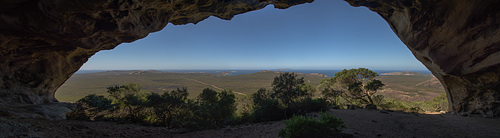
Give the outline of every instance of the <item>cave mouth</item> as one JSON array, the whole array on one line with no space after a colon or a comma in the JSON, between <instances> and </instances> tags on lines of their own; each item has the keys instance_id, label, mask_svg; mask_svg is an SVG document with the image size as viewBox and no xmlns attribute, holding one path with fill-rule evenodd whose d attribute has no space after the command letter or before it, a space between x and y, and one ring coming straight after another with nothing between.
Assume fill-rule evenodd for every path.
<instances>
[{"instance_id":1,"label":"cave mouth","mask_svg":"<svg viewBox=\"0 0 500 138\"><path fill-rule=\"evenodd\" d=\"M285 69L302 70L337 70L365 67L377 71L428 71L420 62L415 59L411 53L393 32L388 24L374 12L362 7L353 7L342 1L318 1L311 3L292 7L285 10L276 9L271 5L259 10L237 16L229 21L219 19L212 16L197 24L177 25L169 24L161 31L153 33L142 39L129 43L120 45L112 50L99 52L83 65L80 70L95 70L99 71L118 70L158 70L162 71L177 70L185 70L182 72L208 72L206 70L259 70ZM75 102L78 98L68 98L75 91L63 84L55 94L57 100L65 102ZM104 87L113 85L108 83L100 86ZM315 25L304 25L313 21ZM333 77L334 73L329 73L328 76ZM326 66L321 65L333 64ZM105 94L105 90L101 90Z\"/></svg>"},{"instance_id":2,"label":"cave mouth","mask_svg":"<svg viewBox=\"0 0 500 138\"><path fill-rule=\"evenodd\" d=\"M232 19L235 15L263 8L267 5L272 4L279 9L285 9L295 5L309 3L314 0L252 0L236 1L214 0L205 1L187 0L178 0L174 1L149 1L145 2L125 1L71 1L66 2L44 1L31 2L21 1L3 2L0 14L0 28L1 32L0 37L0 93L1 97L0 104L8 110L2 109L2 114L10 114L12 103L35 105L58 103L54 96L55 91L91 57L98 51L113 49L119 44L126 42L131 42L146 37L149 33L159 31L169 23L177 25L192 23L197 23L212 16L227 20ZM451 109L455 113L463 115L478 114L488 117L500 116L499 74L500 66L499 60L500 28L499 11L500 1L476 1L472 0L460 1L446 0L437 2L429 1L407 1L401 2L350 0L345 0L352 6L364 6L375 12L388 22L390 27L417 59L423 63L442 83L447 93Z\"/></svg>"}]
</instances>

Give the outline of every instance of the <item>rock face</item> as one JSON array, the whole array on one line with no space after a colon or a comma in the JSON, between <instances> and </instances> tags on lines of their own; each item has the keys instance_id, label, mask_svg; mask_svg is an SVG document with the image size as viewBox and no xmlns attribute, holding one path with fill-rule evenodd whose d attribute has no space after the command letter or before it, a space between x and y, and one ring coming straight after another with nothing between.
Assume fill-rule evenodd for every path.
<instances>
[{"instance_id":1,"label":"rock face","mask_svg":"<svg viewBox=\"0 0 500 138\"><path fill-rule=\"evenodd\" d=\"M0 115L18 113L6 111L27 106L22 104L41 105L50 105L58 102L54 97L55 90L85 63L93 54L101 50L112 49L121 43L135 41L163 28L169 23L178 24L196 23L212 15L224 19L231 19L234 15L262 8L271 3L277 8L286 8L293 5L310 2L314 0L92 0L2 0L0 6ZM394 31L413 53L442 83L446 89L452 110L457 113L466 115L474 113L478 113L488 116L500 116L500 17L500 1L490 0L379 0L345 0L354 6L365 6L378 13L388 22ZM61 115L45 114L46 118Z\"/></svg>"},{"instance_id":2,"label":"rock face","mask_svg":"<svg viewBox=\"0 0 500 138\"><path fill-rule=\"evenodd\" d=\"M354 6L364 6L376 12L386 20L393 30L412 52L416 58L424 64L441 82L446 90L452 111L461 115L480 114L487 117L500 116L500 7L500 1L490 0L401 0L345 0Z\"/></svg>"},{"instance_id":3,"label":"rock face","mask_svg":"<svg viewBox=\"0 0 500 138\"><path fill-rule=\"evenodd\" d=\"M205 0L77 0L2 0L0 6L0 114L13 114L10 110L26 106L20 104L30 104L41 105L58 102L54 97L55 91L94 54L101 50L112 49L122 42L130 42L146 37L149 33L161 30L169 23L177 24L197 23L211 16L215 16L224 19L231 19L234 15L263 8L269 4L273 4L277 8L287 8L294 5L313 1L311 0Z\"/></svg>"}]
</instances>

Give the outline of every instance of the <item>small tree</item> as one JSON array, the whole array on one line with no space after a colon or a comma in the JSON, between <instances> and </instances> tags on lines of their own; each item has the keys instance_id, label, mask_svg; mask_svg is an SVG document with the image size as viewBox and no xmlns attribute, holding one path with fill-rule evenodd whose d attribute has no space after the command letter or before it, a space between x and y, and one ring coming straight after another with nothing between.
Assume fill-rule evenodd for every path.
<instances>
[{"instance_id":1,"label":"small tree","mask_svg":"<svg viewBox=\"0 0 500 138\"><path fill-rule=\"evenodd\" d=\"M218 100L218 105L220 116L221 121L225 121L226 122L231 121L232 117L233 118L236 111L236 98L232 90L223 89L220 93L218 93L219 102Z\"/></svg>"},{"instance_id":2,"label":"small tree","mask_svg":"<svg viewBox=\"0 0 500 138\"><path fill-rule=\"evenodd\" d=\"M278 100L277 99L272 97L271 95L272 95L271 91L269 91L263 88L262 88L257 91L257 92L252 94L251 97L253 101L253 107L252 116L256 122L269 121L279 120L283 118L284 110L280 105Z\"/></svg>"},{"instance_id":3,"label":"small tree","mask_svg":"<svg viewBox=\"0 0 500 138\"><path fill-rule=\"evenodd\" d=\"M186 101L188 94L187 89L185 88L179 89L179 87L176 91L166 92L165 92L161 95L154 93L148 96L147 99L148 99L147 106L152 108L154 114L160 121L162 125L166 125L172 127L179 126L183 124L176 124L175 120L182 122L182 119L187 109L186 105Z\"/></svg>"},{"instance_id":4,"label":"small tree","mask_svg":"<svg viewBox=\"0 0 500 138\"><path fill-rule=\"evenodd\" d=\"M197 99L200 103L209 105L214 106L214 105L217 104L218 99L219 100L217 96L218 94L217 92L211 89L208 88L204 89L200 95L199 95Z\"/></svg>"},{"instance_id":5,"label":"small tree","mask_svg":"<svg viewBox=\"0 0 500 138\"><path fill-rule=\"evenodd\" d=\"M146 104L145 104L147 99L146 96L150 94L150 93L146 91L142 91L140 85L135 83L130 83L125 85L108 87L108 91L109 95L113 98L115 103L119 104L121 108L122 107L125 108L126 114L127 119L131 119L133 121L142 121L146 117L141 113L144 108Z\"/></svg>"},{"instance_id":6,"label":"small tree","mask_svg":"<svg viewBox=\"0 0 500 138\"><path fill-rule=\"evenodd\" d=\"M333 93L332 95L340 94L347 101L352 103L351 99L352 100L360 100L366 103L371 104L375 104L373 98L374 94L385 85L379 80L373 79L379 75L377 73L365 68L359 68L357 69L351 69L347 70L345 69L340 72L336 73L333 78L323 80L322 83L328 87L325 93L328 94Z\"/></svg>"},{"instance_id":7,"label":"small tree","mask_svg":"<svg viewBox=\"0 0 500 138\"><path fill-rule=\"evenodd\" d=\"M194 116L192 119L193 125L189 126L195 129L206 128L212 128L224 125L233 120L234 114L236 110L235 97L234 93L230 90L223 90L222 92L218 92L208 88L207 88L197 97L196 102L192 105L191 109L193 112Z\"/></svg>"},{"instance_id":8,"label":"small tree","mask_svg":"<svg viewBox=\"0 0 500 138\"><path fill-rule=\"evenodd\" d=\"M298 78L294 73L287 73L289 72L278 75L280 76L275 77L273 82L272 84L273 88L272 89L273 92L272 96L277 98L278 99L286 106L290 105L298 97L303 96L308 94L308 90L306 84L304 84L303 76L302 78Z\"/></svg>"}]
</instances>

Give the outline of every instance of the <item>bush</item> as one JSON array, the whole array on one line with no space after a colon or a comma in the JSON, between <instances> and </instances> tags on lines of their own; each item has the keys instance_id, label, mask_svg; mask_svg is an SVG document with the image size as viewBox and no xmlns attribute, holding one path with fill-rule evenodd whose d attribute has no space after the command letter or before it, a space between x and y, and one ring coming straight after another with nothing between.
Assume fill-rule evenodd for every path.
<instances>
[{"instance_id":1,"label":"bush","mask_svg":"<svg viewBox=\"0 0 500 138\"><path fill-rule=\"evenodd\" d=\"M112 100L108 99L103 96L100 95L90 94L81 99L76 102L79 104L76 109L72 112L74 113L70 113L71 117L68 117L74 119L88 120L92 120L98 116L101 112L108 111L114 111L114 110L116 106L115 104L112 104Z\"/></svg>"},{"instance_id":2,"label":"bush","mask_svg":"<svg viewBox=\"0 0 500 138\"><path fill-rule=\"evenodd\" d=\"M260 101L260 103L254 107L252 114L252 118L254 118L254 121L257 122L271 121L280 120L286 117L284 115L285 110L282 107L281 108L278 100L268 99Z\"/></svg>"},{"instance_id":3,"label":"bush","mask_svg":"<svg viewBox=\"0 0 500 138\"><path fill-rule=\"evenodd\" d=\"M361 103L359 104L375 104L372 98L378 90L381 90L384 85L381 81L373 79L379 75L377 73L365 68L359 68L357 69L348 69L350 70L345 69L340 72L337 72L333 78L326 79L321 82L321 86L327 87L323 91L323 95L328 98L334 98L340 96L344 98L347 102L353 105L357 105L356 101Z\"/></svg>"},{"instance_id":4,"label":"bush","mask_svg":"<svg viewBox=\"0 0 500 138\"><path fill-rule=\"evenodd\" d=\"M280 105L279 101L276 99L271 97L271 92L265 89L261 89L257 91L257 93L252 94L253 106L253 110L251 114L251 115L255 122L271 121L280 120L284 118L284 110Z\"/></svg>"},{"instance_id":5,"label":"bush","mask_svg":"<svg viewBox=\"0 0 500 138\"><path fill-rule=\"evenodd\" d=\"M120 108L114 115L111 119L116 120L125 121L137 123L143 123L148 116L145 111L147 103L147 96L151 94L150 92L141 89L141 85L134 83L130 83L125 85L108 87L107 91L109 95L113 100L113 103L116 103Z\"/></svg>"},{"instance_id":6,"label":"bush","mask_svg":"<svg viewBox=\"0 0 500 138\"><path fill-rule=\"evenodd\" d=\"M230 123L235 120L234 115L236 110L235 97L234 93L230 90L224 90L220 93L208 88L203 90L203 91L198 97L195 102L189 103L190 107L190 111L192 111L192 117L188 118L186 127L189 129L196 130L200 129L213 128L223 126Z\"/></svg>"},{"instance_id":7,"label":"bush","mask_svg":"<svg viewBox=\"0 0 500 138\"><path fill-rule=\"evenodd\" d=\"M290 108L291 109L290 112L294 113L298 113L299 111L306 112L311 112L324 111L328 110L329 106L329 104L326 99L319 98L321 99L319 99L305 98L299 101Z\"/></svg>"},{"instance_id":8,"label":"bush","mask_svg":"<svg viewBox=\"0 0 500 138\"><path fill-rule=\"evenodd\" d=\"M240 124L250 122L257 122L281 120L298 113L304 113L316 111L323 111L328 109L328 102L324 99L312 99L308 92L313 91L313 87L302 83L301 79L294 79L295 75L291 73L292 78L280 79L283 83L279 85L294 87L293 89L280 88L280 94L275 91L269 91L265 89L261 89L256 93L251 95L251 98L247 99L248 103L246 107L240 115L236 114L236 97L231 90L225 90L218 92L208 88L204 90L196 99L187 99L188 93L186 88L179 89L161 94L152 93L142 90L140 85L132 83L124 85L108 87L108 93L111 99L108 99L103 96L90 95L80 100L80 105L74 112L70 113L68 118L89 120L98 117L107 121L112 121L128 123L140 123L149 125L166 126L173 128L184 128L190 130L195 130L222 127L231 124ZM108 110L108 114L100 113ZM99 114L104 116L97 116Z\"/></svg>"},{"instance_id":9,"label":"bush","mask_svg":"<svg viewBox=\"0 0 500 138\"><path fill-rule=\"evenodd\" d=\"M292 138L315 137L331 137L339 134L345 127L344 123L342 120L335 117L327 113L321 113L319 120L312 118L308 118L301 116L295 116L290 119L286 121L285 127L279 133L279 137Z\"/></svg>"},{"instance_id":10,"label":"bush","mask_svg":"<svg viewBox=\"0 0 500 138\"><path fill-rule=\"evenodd\" d=\"M176 91L166 92L161 95L154 93L148 96L147 97L147 107L151 108L153 113L150 118L150 123L154 123L156 125L166 126L173 127L178 127L183 125L179 120L183 120L187 111L189 110L186 101L188 94L186 87L181 89L177 89Z\"/></svg>"}]
</instances>

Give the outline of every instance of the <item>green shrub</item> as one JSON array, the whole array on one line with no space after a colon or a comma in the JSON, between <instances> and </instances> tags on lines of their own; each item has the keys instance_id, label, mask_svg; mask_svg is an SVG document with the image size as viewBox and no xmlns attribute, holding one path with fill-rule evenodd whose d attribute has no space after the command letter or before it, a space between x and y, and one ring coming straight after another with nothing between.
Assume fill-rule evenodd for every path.
<instances>
[{"instance_id":1,"label":"green shrub","mask_svg":"<svg viewBox=\"0 0 500 138\"><path fill-rule=\"evenodd\" d=\"M292 138L315 137L331 137L339 134L345 127L344 122L340 119L333 116L327 113L321 113L319 120L312 118L308 118L301 116L295 116L290 119L286 121L285 127L279 133L279 137Z\"/></svg>"},{"instance_id":2,"label":"green shrub","mask_svg":"<svg viewBox=\"0 0 500 138\"><path fill-rule=\"evenodd\" d=\"M293 73L286 72L286 73L279 74L281 75L275 77L273 82L272 83L273 89L272 87L273 94L272 92L271 96L276 98L277 99L282 103L284 107L288 107L290 104L294 102L294 100L300 97L308 95L310 93L309 90L312 90L312 86L308 85L305 84L303 78L298 78L298 76Z\"/></svg>"},{"instance_id":3,"label":"green shrub","mask_svg":"<svg viewBox=\"0 0 500 138\"><path fill-rule=\"evenodd\" d=\"M259 122L270 121L280 120L285 118L284 113L285 112L284 110L280 105L278 100L270 99L266 99L268 100L261 100L259 104L255 106L252 113L252 117L253 117L255 122Z\"/></svg>"},{"instance_id":4,"label":"green shrub","mask_svg":"<svg viewBox=\"0 0 500 138\"><path fill-rule=\"evenodd\" d=\"M271 90L261 89L258 90L257 93L252 94L253 105L253 109L252 116L255 122L270 121L279 120L287 118L291 116L300 112L305 112L325 110L328 108L328 104L325 99L314 100L311 98L313 93L316 89L312 85L304 83L303 78L299 78L293 73L283 73L275 77L272 83L273 88Z\"/></svg>"},{"instance_id":5,"label":"green shrub","mask_svg":"<svg viewBox=\"0 0 500 138\"><path fill-rule=\"evenodd\" d=\"M278 100L272 97L271 96L271 92L265 89L261 89L257 91L257 93L252 94L253 106L253 110L251 114L251 115L255 122L271 121L280 120L284 118L284 110L281 106Z\"/></svg>"},{"instance_id":6,"label":"green shrub","mask_svg":"<svg viewBox=\"0 0 500 138\"><path fill-rule=\"evenodd\" d=\"M182 126L182 121L185 116L189 110L186 100L188 95L186 87L181 89L177 89L176 91L166 92L161 95L154 93L148 96L147 97L147 107L151 108L153 113L149 119L150 124L165 126L174 127L178 127Z\"/></svg>"},{"instance_id":7,"label":"green shrub","mask_svg":"<svg viewBox=\"0 0 500 138\"><path fill-rule=\"evenodd\" d=\"M236 100L234 93L230 90L224 90L221 92L217 92L208 88L203 90L203 91L198 97L195 102L190 103L190 109L192 112L192 117L188 118L186 128L194 130L202 129L220 127L230 123L235 120L234 117L236 109L235 98Z\"/></svg>"},{"instance_id":8,"label":"green shrub","mask_svg":"<svg viewBox=\"0 0 500 138\"><path fill-rule=\"evenodd\" d=\"M92 120L98 116L98 114L102 116L101 112L108 111L114 111L114 110L116 106L115 104L112 104L112 100L108 99L103 96L100 95L90 94L79 100L76 102L79 104L75 110L67 116L71 119L88 120Z\"/></svg>"},{"instance_id":9,"label":"green shrub","mask_svg":"<svg viewBox=\"0 0 500 138\"><path fill-rule=\"evenodd\" d=\"M147 103L147 96L151 94L150 92L141 89L141 85L134 83L130 83L125 85L108 87L108 91L109 96L113 99L113 103L118 104L120 108L117 112L115 112L111 119L117 121L121 121L137 123L147 123L145 122L149 115L145 112Z\"/></svg>"},{"instance_id":10,"label":"green shrub","mask_svg":"<svg viewBox=\"0 0 500 138\"><path fill-rule=\"evenodd\" d=\"M295 103L290 109L291 112L295 113L299 112L299 110L303 112L311 112L324 111L328 110L329 106L329 104L326 99L318 98L320 99L305 98Z\"/></svg>"}]
</instances>

